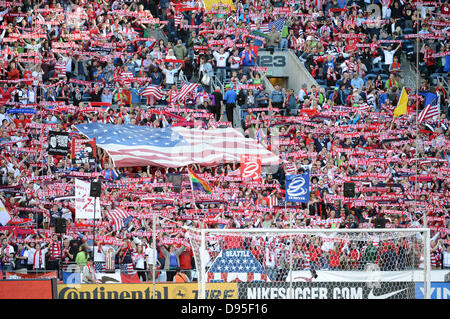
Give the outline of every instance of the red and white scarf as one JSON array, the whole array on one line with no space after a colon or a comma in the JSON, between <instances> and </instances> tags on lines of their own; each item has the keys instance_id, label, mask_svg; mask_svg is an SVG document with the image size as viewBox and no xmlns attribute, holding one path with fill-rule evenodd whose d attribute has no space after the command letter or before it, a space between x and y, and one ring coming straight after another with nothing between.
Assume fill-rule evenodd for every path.
<instances>
[{"instance_id":1,"label":"red and white scarf","mask_svg":"<svg viewBox=\"0 0 450 319\"><path fill-rule=\"evenodd\" d=\"M33 261L33 269L40 268L41 268L42 264L42 251L40 250L36 250L34 254ZM38 254L39 258L38 263L36 268L36 258Z\"/></svg>"}]
</instances>

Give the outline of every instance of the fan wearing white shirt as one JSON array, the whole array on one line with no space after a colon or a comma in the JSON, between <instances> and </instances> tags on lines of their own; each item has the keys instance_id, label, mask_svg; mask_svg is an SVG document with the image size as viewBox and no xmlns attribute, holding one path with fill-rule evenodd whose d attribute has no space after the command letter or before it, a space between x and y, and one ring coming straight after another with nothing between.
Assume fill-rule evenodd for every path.
<instances>
[{"instance_id":1,"label":"fan wearing white shirt","mask_svg":"<svg viewBox=\"0 0 450 319\"><path fill-rule=\"evenodd\" d=\"M223 83L225 79L226 75L226 68L227 60L229 56L229 52L224 52L224 48L220 46L219 51L214 51L213 54L214 57L216 62L217 73L217 77L219 81Z\"/></svg>"},{"instance_id":2,"label":"fan wearing white shirt","mask_svg":"<svg viewBox=\"0 0 450 319\"><path fill-rule=\"evenodd\" d=\"M178 68L174 69L172 65L170 63L166 68L163 62L160 66L161 66L162 72L165 76L166 88L168 91L171 87L171 86L175 84L175 77L179 70L181 69L182 65L178 66Z\"/></svg>"},{"instance_id":3,"label":"fan wearing white shirt","mask_svg":"<svg viewBox=\"0 0 450 319\"><path fill-rule=\"evenodd\" d=\"M276 278L276 266L277 254L276 250L275 245L274 243L269 243L270 247L266 247L265 249L264 256L265 266L265 270L270 280L275 280Z\"/></svg>"},{"instance_id":4,"label":"fan wearing white shirt","mask_svg":"<svg viewBox=\"0 0 450 319\"><path fill-rule=\"evenodd\" d=\"M450 269L450 244L447 244L446 248L443 252L443 269Z\"/></svg>"},{"instance_id":5,"label":"fan wearing white shirt","mask_svg":"<svg viewBox=\"0 0 450 319\"><path fill-rule=\"evenodd\" d=\"M143 282L147 281L146 268L146 258L145 253L143 250L143 246L139 244L136 247L136 251L134 252L132 256L133 262L137 271L138 276L142 282Z\"/></svg>"},{"instance_id":6,"label":"fan wearing white shirt","mask_svg":"<svg viewBox=\"0 0 450 319\"><path fill-rule=\"evenodd\" d=\"M153 280L153 267L157 267L159 263L157 259L157 254L155 250L154 252L154 246L153 242L150 242L150 245L147 246L144 251L147 261L146 259L147 268L148 272L146 273L148 274L147 278L148 282Z\"/></svg>"},{"instance_id":7,"label":"fan wearing white shirt","mask_svg":"<svg viewBox=\"0 0 450 319\"><path fill-rule=\"evenodd\" d=\"M392 49L392 46L388 46L388 48L387 49L383 49L384 57L385 59L384 64L383 66L386 71L389 71L389 67L392 65L396 51L399 49L401 44L398 44L397 48L396 49Z\"/></svg>"},{"instance_id":8,"label":"fan wearing white shirt","mask_svg":"<svg viewBox=\"0 0 450 319\"><path fill-rule=\"evenodd\" d=\"M44 271L46 267L46 263L45 261L48 250L47 248L42 248L46 243L41 244L37 242L35 251L30 255L32 255L33 265L33 272L35 273L39 273L40 271Z\"/></svg>"},{"instance_id":9,"label":"fan wearing white shirt","mask_svg":"<svg viewBox=\"0 0 450 319\"><path fill-rule=\"evenodd\" d=\"M38 53L41 48L42 48L42 44L43 40L40 41L42 42L38 42L34 39L33 38L31 43L30 43L25 40L24 39L25 44L25 48L36 53Z\"/></svg>"},{"instance_id":10,"label":"fan wearing white shirt","mask_svg":"<svg viewBox=\"0 0 450 319\"><path fill-rule=\"evenodd\" d=\"M0 252L0 259L3 271L11 271L13 270L14 252L15 252L13 246L9 245L8 243L8 239L4 238L1 243Z\"/></svg>"}]
</instances>

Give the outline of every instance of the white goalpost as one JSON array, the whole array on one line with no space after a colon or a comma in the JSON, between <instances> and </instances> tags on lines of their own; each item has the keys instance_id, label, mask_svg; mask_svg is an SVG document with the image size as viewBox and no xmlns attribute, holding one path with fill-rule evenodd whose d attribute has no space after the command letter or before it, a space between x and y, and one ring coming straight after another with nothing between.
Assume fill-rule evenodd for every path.
<instances>
[{"instance_id":1,"label":"white goalpost","mask_svg":"<svg viewBox=\"0 0 450 319\"><path fill-rule=\"evenodd\" d=\"M231 285L236 292L235 297L241 299L416 299L416 283L423 283L424 297L430 299L431 262L430 257L430 228L374 229L217 229L195 229L189 228L187 234L192 247L195 261L200 299L217 298L211 291L219 291Z\"/></svg>"}]
</instances>

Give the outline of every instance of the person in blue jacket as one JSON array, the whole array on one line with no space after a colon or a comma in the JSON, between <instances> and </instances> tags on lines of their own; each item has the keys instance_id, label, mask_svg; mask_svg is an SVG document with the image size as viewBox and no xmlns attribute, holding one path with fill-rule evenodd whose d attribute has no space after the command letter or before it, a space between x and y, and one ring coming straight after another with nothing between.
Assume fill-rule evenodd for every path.
<instances>
[{"instance_id":1,"label":"person in blue jacket","mask_svg":"<svg viewBox=\"0 0 450 319\"><path fill-rule=\"evenodd\" d=\"M255 66L256 62L256 57L255 53L251 50L249 45L246 45L243 51L240 52L239 57L241 58L242 62L243 72L248 75L250 67L251 67Z\"/></svg>"}]
</instances>

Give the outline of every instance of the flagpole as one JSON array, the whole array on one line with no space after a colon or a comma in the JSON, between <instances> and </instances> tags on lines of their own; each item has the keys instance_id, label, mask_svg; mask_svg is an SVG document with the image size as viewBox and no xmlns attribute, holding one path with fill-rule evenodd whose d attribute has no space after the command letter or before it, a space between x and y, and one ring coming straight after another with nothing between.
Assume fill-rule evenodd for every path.
<instances>
[{"instance_id":1,"label":"flagpole","mask_svg":"<svg viewBox=\"0 0 450 319\"><path fill-rule=\"evenodd\" d=\"M153 261L157 259L156 256L156 235L157 237L156 228L156 220L157 222L156 215L156 211L153 209L152 208L153 214L152 230L153 232L152 236L153 244L153 254L152 258L154 258L152 261L153 266L152 269L152 274L153 294L153 299L155 299L156 289L155 283L156 279L155 277L156 273L156 270L157 264Z\"/></svg>"},{"instance_id":2,"label":"flagpole","mask_svg":"<svg viewBox=\"0 0 450 319\"><path fill-rule=\"evenodd\" d=\"M417 141L419 125L418 124L418 107L419 99L418 101L419 91L419 81L420 73L419 64L420 38L418 35L416 38L417 47L416 48L416 103L415 108L416 118L415 123L416 127L415 146L415 159L416 157L415 165L415 169L414 192L414 211L417 212L417 196L418 186L417 182L418 168L418 148ZM419 34L420 20L420 13L418 8L416 7L417 20L416 29L417 29L416 33ZM426 212L424 211L422 216L423 220L423 226L425 229L427 225L426 216Z\"/></svg>"},{"instance_id":3,"label":"flagpole","mask_svg":"<svg viewBox=\"0 0 450 319\"><path fill-rule=\"evenodd\" d=\"M186 166L188 170L188 174L191 187L192 195L193 199L194 209L196 209L196 205L195 196L192 180L191 175L190 177L189 167L187 164Z\"/></svg>"},{"instance_id":4,"label":"flagpole","mask_svg":"<svg viewBox=\"0 0 450 319\"><path fill-rule=\"evenodd\" d=\"M417 182L418 174L418 153L417 140L419 128L418 119L418 107L419 85L419 78L420 74L419 65L419 49L420 37L417 35L416 67L417 70L416 75L416 122L415 152L415 156L416 160L415 167L415 184L414 199L415 197L414 206L415 212L417 212L417 198L418 186ZM430 281L428 281L428 284L424 284L424 294L425 298L429 298L430 294ZM424 208L422 219L423 219L423 228L427 228L427 212ZM419 34L419 27L420 19L419 10L416 6L417 20L417 34ZM430 271L429 267L430 267L429 261L424 260L424 266L425 274ZM429 242L425 239L425 245L428 245L428 249L430 249ZM425 252L430 251L425 248L424 249ZM429 232L428 237L429 239Z\"/></svg>"}]
</instances>

